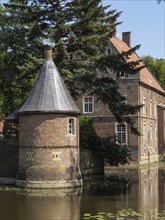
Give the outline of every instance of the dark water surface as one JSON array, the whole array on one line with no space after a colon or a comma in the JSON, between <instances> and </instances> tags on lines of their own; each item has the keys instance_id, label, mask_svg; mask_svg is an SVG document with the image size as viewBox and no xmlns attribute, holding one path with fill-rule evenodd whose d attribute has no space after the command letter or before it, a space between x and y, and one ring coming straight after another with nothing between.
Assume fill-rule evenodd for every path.
<instances>
[{"instance_id":1,"label":"dark water surface","mask_svg":"<svg viewBox=\"0 0 165 220\"><path fill-rule=\"evenodd\" d=\"M125 168L115 169L107 171L104 180L86 181L83 188L56 190L29 190L4 186L0 186L0 220L69 220L92 219L96 219L100 220L107 219L131 220L136 219L146 219L150 220L155 219L165 219L165 199L165 166L158 167L157 165L148 167L129 169Z\"/></svg>"}]
</instances>

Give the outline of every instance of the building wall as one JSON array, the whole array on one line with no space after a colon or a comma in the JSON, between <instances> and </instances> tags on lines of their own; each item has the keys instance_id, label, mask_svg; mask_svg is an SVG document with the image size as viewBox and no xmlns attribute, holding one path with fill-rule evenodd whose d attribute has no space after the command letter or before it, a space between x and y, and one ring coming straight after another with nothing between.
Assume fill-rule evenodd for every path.
<instances>
[{"instance_id":1,"label":"building wall","mask_svg":"<svg viewBox=\"0 0 165 220\"><path fill-rule=\"evenodd\" d=\"M72 116L64 116L53 114L35 114L31 115L20 115L19 120L19 131L19 145L22 146L73 146L77 147L79 143L78 139L79 127L78 122L79 124L78 119L71 115ZM73 135L68 134L67 128L68 129L67 123L69 118L75 118L75 134Z\"/></svg>"},{"instance_id":2,"label":"building wall","mask_svg":"<svg viewBox=\"0 0 165 220\"><path fill-rule=\"evenodd\" d=\"M54 148L39 148L27 147L24 149L21 148L19 153L18 140L8 140L4 140L0 142L0 184L15 184L16 177L20 178L25 180L27 177L29 182L35 180L39 181L45 179L45 181L51 181L57 179L61 180L64 179L69 181L70 177L75 178L75 173L79 171L75 169L75 158L78 157L77 153L77 149L69 147L56 149ZM86 179L91 179L90 175L104 175L104 163L98 156L93 154L90 150L86 149L82 149L80 153L80 166L83 178ZM19 177L17 174L18 170L19 158L19 154L22 161L21 164L23 164L22 170L23 171L19 170ZM66 167L69 167L69 172L66 169ZM67 174L72 172L72 176ZM56 154L58 156L56 159ZM26 171L25 173L24 168Z\"/></svg>"},{"instance_id":3,"label":"building wall","mask_svg":"<svg viewBox=\"0 0 165 220\"><path fill-rule=\"evenodd\" d=\"M158 114L158 147L159 145L158 150L158 154L159 152L160 159L164 159L165 157L165 111L163 107L162 106L158 106L157 110Z\"/></svg>"},{"instance_id":4,"label":"building wall","mask_svg":"<svg viewBox=\"0 0 165 220\"><path fill-rule=\"evenodd\" d=\"M136 105L144 105L139 112L132 116L130 114L129 116L134 122L137 128L141 135L139 136L132 134L130 129L127 125L127 143L132 153L132 159L137 161L140 163L146 163L151 162L158 161L158 150L159 152L159 157L164 151L164 123L164 112L157 111L158 106L165 106L165 99L163 95L157 91L144 85L140 84L138 76L133 75L133 79L129 76L126 78L122 78L116 82L119 84L119 90L122 95L126 97L127 101L127 104ZM93 102L94 110L92 113L87 114L83 112L83 96L76 101L77 105L81 111L82 115L85 115L94 117L94 122L96 131L99 136L111 136L115 135L116 131L115 127L117 123L116 120L107 106L97 101L95 97ZM123 122L125 121L126 117L127 116L123 117ZM157 142L159 138L159 143Z\"/></svg>"},{"instance_id":5,"label":"building wall","mask_svg":"<svg viewBox=\"0 0 165 220\"><path fill-rule=\"evenodd\" d=\"M79 127L78 118L73 115L69 116L70 115L42 114L34 114L30 115L20 115L19 120L19 167L17 176L17 180L16 184L19 186L25 186L34 188L36 186L37 188L48 187L67 187L65 186L69 180L72 186L74 185L71 182L81 180L81 176L79 164ZM74 133L72 134L68 133L68 122L69 118L74 119ZM27 185L19 185L24 181ZM30 185L28 182L30 181L34 182ZM54 181L54 183L48 183L48 181ZM37 184L35 185L36 180Z\"/></svg>"},{"instance_id":6,"label":"building wall","mask_svg":"<svg viewBox=\"0 0 165 220\"><path fill-rule=\"evenodd\" d=\"M139 152L139 160L141 163L145 161L150 161L148 162L157 161L158 159L158 152L160 147L158 144L158 136L164 136L163 131L164 130L159 130L159 135L158 133L158 129L160 121L164 121L162 117L158 122L158 106L161 105L165 104L164 96L150 88L149 88L142 85L140 87L140 103L144 105L140 112L140 124L139 128L141 133L139 147L140 145Z\"/></svg>"},{"instance_id":7,"label":"building wall","mask_svg":"<svg viewBox=\"0 0 165 220\"><path fill-rule=\"evenodd\" d=\"M95 96L94 99L94 109L93 113L89 113L87 114L83 112L83 98L86 95L82 96L77 100L76 99L76 103L78 107L81 111L82 115L86 116L90 116L94 117L94 123L96 131L99 136L113 136L113 138L116 134L116 128L117 122L115 118L112 114L110 110L107 105L105 105L99 101L97 103L97 100ZM120 87L120 90L119 90L122 95L126 96L127 101L127 105L128 104L136 105L139 104L139 81L138 77L131 80L128 76L128 78L124 78L117 81ZM138 147L139 137L131 133L130 129L127 124L127 143L131 150L132 154L132 158L136 159L137 161L138 153ZM138 127L139 114L138 113L133 116L132 115L128 116L134 121L136 127ZM123 122L125 122L127 117L123 117Z\"/></svg>"},{"instance_id":8,"label":"building wall","mask_svg":"<svg viewBox=\"0 0 165 220\"><path fill-rule=\"evenodd\" d=\"M18 152L19 150L18 145L18 141L16 140L11 140L9 141L5 140L1 140L0 143L0 182L1 184L6 183L14 183L15 180L18 167Z\"/></svg>"}]
</instances>

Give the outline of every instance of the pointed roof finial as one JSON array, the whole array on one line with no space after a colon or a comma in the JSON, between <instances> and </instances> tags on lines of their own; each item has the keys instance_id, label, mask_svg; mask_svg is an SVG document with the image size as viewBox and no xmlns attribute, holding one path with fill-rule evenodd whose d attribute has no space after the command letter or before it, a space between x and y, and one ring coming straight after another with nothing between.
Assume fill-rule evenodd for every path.
<instances>
[{"instance_id":1,"label":"pointed roof finial","mask_svg":"<svg viewBox=\"0 0 165 220\"><path fill-rule=\"evenodd\" d=\"M52 48L48 47L46 47L45 50L45 60L50 59L52 59Z\"/></svg>"}]
</instances>

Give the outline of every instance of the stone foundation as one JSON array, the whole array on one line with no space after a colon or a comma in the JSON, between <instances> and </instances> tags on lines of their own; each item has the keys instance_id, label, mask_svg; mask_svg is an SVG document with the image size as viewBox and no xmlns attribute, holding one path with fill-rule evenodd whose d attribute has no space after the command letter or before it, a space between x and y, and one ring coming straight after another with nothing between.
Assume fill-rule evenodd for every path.
<instances>
[{"instance_id":1,"label":"stone foundation","mask_svg":"<svg viewBox=\"0 0 165 220\"><path fill-rule=\"evenodd\" d=\"M82 179L78 180L66 181L22 181L16 180L16 186L24 188L40 188L38 189L44 188L42 189L51 188L67 188L78 187L82 186Z\"/></svg>"}]
</instances>

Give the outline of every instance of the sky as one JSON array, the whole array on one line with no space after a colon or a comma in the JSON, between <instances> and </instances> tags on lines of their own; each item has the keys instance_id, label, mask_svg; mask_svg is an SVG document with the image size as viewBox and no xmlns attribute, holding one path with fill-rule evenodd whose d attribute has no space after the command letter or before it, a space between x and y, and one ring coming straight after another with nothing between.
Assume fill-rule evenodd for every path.
<instances>
[{"instance_id":1,"label":"sky","mask_svg":"<svg viewBox=\"0 0 165 220\"><path fill-rule=\"evenodd\" d=\"M140 56L147 56L149 55L155 58L161 58L165 59L165 3L163 0L159 5L156 0L103 0L104 5L111 5L110 9L115 9L118 11L124 11L120 16L117 21L122 21L123 23L117 26L117 35L121 40L122 36L122 32L131 31L131 47L141 44L141 48L135 52Z\"/></svg>"}]
</instances>

